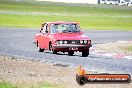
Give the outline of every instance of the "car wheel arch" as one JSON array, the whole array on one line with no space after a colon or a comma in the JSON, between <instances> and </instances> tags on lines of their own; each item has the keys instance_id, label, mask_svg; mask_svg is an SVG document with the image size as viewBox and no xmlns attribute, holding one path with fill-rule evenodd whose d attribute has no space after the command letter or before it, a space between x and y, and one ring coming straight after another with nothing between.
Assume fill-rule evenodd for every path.
<instances>
[{"instance_id":1,"label":"car wheel arch","mask_svg":"<svg viewBox=\"0 0 132 88\"><path fill-rule=\"evenodd\" d=\"M50 51L50 46L52 43L50 40L49 45L49 49Z\"/></svg>"},{"instance_id":2,"label":"car wheel arch","mask_svg":"<svg viewBox=\"0 0 132 88\"><path fill-rule=\"evenodd\" d=\"M38 48L38 43L40 42L36 41L36 45Z\"/></svg>"}]
</instances>

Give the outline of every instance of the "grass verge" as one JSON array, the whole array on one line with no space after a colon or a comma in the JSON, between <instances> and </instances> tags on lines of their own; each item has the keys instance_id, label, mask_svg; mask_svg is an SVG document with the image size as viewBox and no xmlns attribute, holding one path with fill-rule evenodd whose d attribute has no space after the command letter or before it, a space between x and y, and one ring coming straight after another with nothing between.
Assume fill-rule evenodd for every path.
<instances>
[{"instance_id":1,"label":"grass verge","mask_svg":"<svg viewBox=\"0 0 132 88\"><path fill-rule=\"evenodd\" d=\"M18 88L13 85L9 83L5 82L0 82L0 88Z\"/></svg>"},{"instance_id":2,"label":"grass verge","mask_svg":"<svg viewBox=\"0 0 132 88\"><path fill-rule=\"evenodd\" d=\"M55 84L51 84L46 82L45 83L41 83L29 85L18 84L14 85L16 84L12 84L7 82L0 82L0 88L63 88L63 86Z\"/></svg>"},{"instance_id":3,"label":"grass verge","mask_svg":"<svg viewBox=\"0 0 132 88\"><path fill-rule=\"evenodd\" d=\"M132 17L130 21L130 18L116 18L112 19L112 17L103 17L93 16L95 17L91 16L79 17L69 16L71 17L63 16L50 16L38 15L40 16L36 15L20 15L4 14L0 14L0 20L1 18L0 25L2 27L10 27L27 28L38 28L40 27L42 22L47 21L57 21L61 20L70 21L76 21L80 22L82 28L89 29L110 29L115 30L120 29L131 30L131 25ZM125 21L122 23L117 21Z\"/></svg>"},{"instance_id":4,"label":"grass verge","mask_svg":"<svg viewBox=\"0 0 132 88\"><path fill-rule=\"evenodd\" d=\"M28 1L21 0L20 2L16 2L15 0L10 1L6 0L0 0L0 27L16 27L21 28L19 27L26 28L36 28L40 27L41 23L45 21L61 21L59 20L66 21L76 21L80 22L82 28L88 29L107 30L132 30L131 25L132 27L132 7L120 6L114 6L98 5L94 5L76 4L70 4L60 3L42 2L37 2L33 0L26 0Z\"/></svg>"},{"instance_id":5,"label":"grass verge","mask_svg":"<svg viewBox=\"0 0 132 88\"><path fill-rule=\"evenodd\" d=\"M128 52L132 52L132 46L127 46L123 48L124 50Z\"/></svg>"}]
</instances>

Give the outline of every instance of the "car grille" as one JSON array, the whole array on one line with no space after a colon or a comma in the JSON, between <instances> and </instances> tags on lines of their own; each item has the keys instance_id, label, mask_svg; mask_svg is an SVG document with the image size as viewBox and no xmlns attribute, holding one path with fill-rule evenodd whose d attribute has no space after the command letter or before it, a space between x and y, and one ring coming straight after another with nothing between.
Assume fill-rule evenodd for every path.
<instances>
[{"instance_id":1,"label":"car grille","mask_svg":"<svg viewBox=\"0 0 132 88\"><path fill-rule=\"evenodd\" d=\"M67 44L80 44L80 40L67 40Z\"/></svg>"}]
</instances>

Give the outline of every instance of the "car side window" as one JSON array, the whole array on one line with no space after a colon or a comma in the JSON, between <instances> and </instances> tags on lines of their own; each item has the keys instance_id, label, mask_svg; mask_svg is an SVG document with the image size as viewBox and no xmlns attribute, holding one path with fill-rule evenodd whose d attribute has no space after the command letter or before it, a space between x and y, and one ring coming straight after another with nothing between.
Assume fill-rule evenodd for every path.
<instances>
[{"instance_id":1,"label":"car side window","mask_svg":"<svg viewBox=\"0 0 132 88\"><path fill-rule=\"evenodd\" d=\"M80 25L76 24L76 28L79 32L81 30Z\"/></svg>"}]
</instances>

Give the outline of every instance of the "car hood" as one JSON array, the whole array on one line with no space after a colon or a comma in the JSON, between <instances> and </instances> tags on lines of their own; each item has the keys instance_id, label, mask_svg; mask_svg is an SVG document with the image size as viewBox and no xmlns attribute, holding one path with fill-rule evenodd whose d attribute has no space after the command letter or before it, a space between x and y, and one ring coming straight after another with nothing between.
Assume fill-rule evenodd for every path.
<instances>
[{"instance_id":1,"label":"car hood","mask_svg":"<svg viewBox=\"0 0 132 88\"><path fill-rule=\"evenodd\" d=\"M89 40L89 38L85 35L84 35L81 33L60 33L56 34L53 34L50 36L56 40Z\"/></svg>"}]
</instances>

